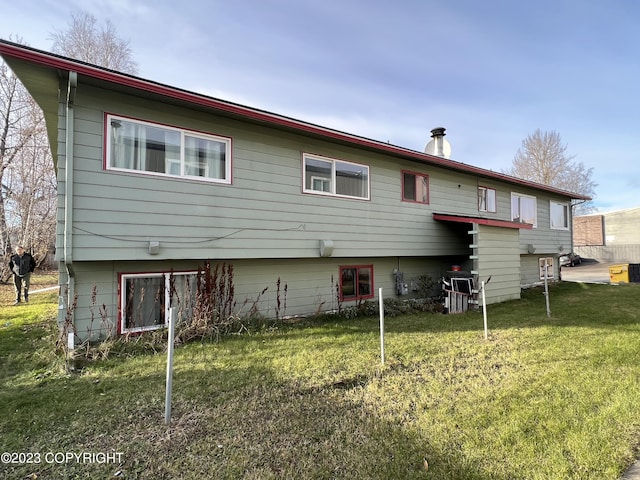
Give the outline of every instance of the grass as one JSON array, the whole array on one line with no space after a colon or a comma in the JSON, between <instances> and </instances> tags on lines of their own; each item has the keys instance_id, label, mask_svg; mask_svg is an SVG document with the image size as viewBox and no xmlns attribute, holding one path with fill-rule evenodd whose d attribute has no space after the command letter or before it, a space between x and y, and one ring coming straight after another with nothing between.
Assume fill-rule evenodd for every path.
<instances>
[{"instance_id":1,"label":"grass","mask_svg":"<svg viewBox=\"0 0 640 480\"><path fill-rule=\"evenodd\" d=\"M80 373L66 374L51 349L55 338L55 292L33 296L30 306L0 307L0 451L13 452L121 453L119 463L46 462L43 456L39 464L0 464L0 478L123 478L320 479L617 479L640 452L640 419L637 414L640 394L640 285L611 286L564 283L551 287L552 318L546 316L545 299L538 288L524 292L523 300L488 306L489 340L483 338L482 315L474 311L461 315L423 314L386 319L385 366L380 365L378 318L307 322L226 338L217 344L192 343L175 350L171 425L164 425L166 354L123 354L89 364Z\"/></svg>"}]
</instances>

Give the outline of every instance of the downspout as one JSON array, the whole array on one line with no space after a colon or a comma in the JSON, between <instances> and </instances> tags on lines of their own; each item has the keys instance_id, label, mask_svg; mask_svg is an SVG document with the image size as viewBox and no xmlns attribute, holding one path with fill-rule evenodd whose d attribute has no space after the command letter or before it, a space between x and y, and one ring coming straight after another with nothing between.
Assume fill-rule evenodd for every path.
<instances>
[{"instance_id":1,"label":"downspout","mask_svg":"<svg viewBox=\"0 0 640 480\"><path fill-rule=\"evenodd\" d=\"M73 71L69 71L69 76L66 103L66 122L65 145L65 187L64 210L63 253L63 261L67 274L67 296L66 300L67 308L70 313L72 324L73 322L73 312L71 309L74 303L75 291L75 274L73 266L73 206L74 170L74 105L77 86L77 73Z\"/></svg>"}]
</instances>

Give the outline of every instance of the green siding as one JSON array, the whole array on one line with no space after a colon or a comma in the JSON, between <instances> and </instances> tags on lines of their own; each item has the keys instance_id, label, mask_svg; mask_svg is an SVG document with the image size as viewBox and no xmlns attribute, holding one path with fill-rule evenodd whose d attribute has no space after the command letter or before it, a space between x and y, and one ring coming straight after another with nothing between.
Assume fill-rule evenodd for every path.
<instances>
[{"instance_id":1,"label":"green siding","mask_svg":"<svg viewBox=\"0 0 640 480\"><path fill-rule=\"evenodd\" d=\"M480 282L490 280L486 287L485 293L487 304L520 298L520 273L519 230L515 229L494 227L482 225L477 225L478 259L478 273Z\"/></svg>"},{"instance_id":2,"label":"green siding","mask_svg":"<svg viewBox=\"0 0 640 480\"><path fill-rule=\"evenodd\" d=\"M253 301L270 280L271 286L259 301L260 312L273 315L276 300L274 289L278 275L288 285L287 315L307 314L336 307L335 291L331 286L331 275L336 282L339 265L374 263L376 288L383 286L386 296L395 295L394 268L404 272L406 284L423 272L438 277L455 262L470 270L468 226L433 220L433 213L474 216L510 221L510 193L515 190L511 184L410 161L252 123L240 121L182 107L161 104L81 84L75 103L73 233L73 255L79 306L75 317L80 330L91 322L91 289L94 284L100 289L99 300L117 312L117 272L169 270L173 265L197 264L197 258L231 262L236 266L238 295ZM228 185L185 179L104 170L104 122L106 112L232 138L232 185ZM520 263L512 260L514 250L524 254L531 243L542 252L558 251L560 245L570 245L570 232L551 231L548 226L549 195L538 196L538 228L531 231L491 228L481 230L482 276L495 275L488 291L490 302L519 297ZM302 155L306 152L370 166L370 201L302 194ZM401 201L401 170L429 175L430 205ZM58 161L59 190L58 245L62 245L65 162L64 110L61 106ZM496 188L498 209L495 213L477 212L477 186ZM319 258L319 241L327 239L335 242L332 258ZM147 249L150 241L160 242L159 254L151 255ZM536 190L526 189L520 193L536 194Z\"/></svg>"},{"instance_id":3,"label":"green siding","mask_svg":"<svg viewBox=\"0 0 640 480\"><path fill-rule=\"evenodd\" d=\"M448 263L441 260L432 260L421 258L360 258L354 261L331 258L299 259L236 260L228 263L233 266L233 280L237 305L235 311L240 314L247 314L254 304L259 314L269 317L275 317L278 297L281 301L280 316L306 315L334 310L356 304L355 300L338 303L335 286L339 281L339 267L351 265L374 265L374 298L370 301L377 301L379 288L383 289L383 298L396 298L394 270L400 268L404 273L406 282L419 275L426 274L438 279L444 270L448 269ZM133 273L146 273L197 270L205 261L186 261L150 261L143 264L133 261L103 262L83 262L75 264L75 290L78 300L74 314L77 332L81 340L89 338L96 340L117 329L118 315L118 282L120 274ZM104 304L107 315L105 319L100 313L100 308ZM61 273L61 284L67 280L66 274ZM280 278L280 292L276 286ZM60 323L65 318L61 312Z\"/></svg>"}]
</instances>

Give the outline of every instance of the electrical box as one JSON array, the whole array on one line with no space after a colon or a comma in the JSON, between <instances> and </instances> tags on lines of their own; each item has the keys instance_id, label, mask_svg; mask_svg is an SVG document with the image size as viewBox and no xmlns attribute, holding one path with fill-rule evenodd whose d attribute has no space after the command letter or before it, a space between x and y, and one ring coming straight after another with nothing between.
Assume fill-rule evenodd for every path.
<instances>
[{"instance_id":1,"label":"electrical box","mask_svg":"<svg viewBox=\"0 0 640 480\"><path fill-rule=\"evenodd\" d=\"M404 276L403 272L396 270L394 270L395 281L396 285L396 295L407 295L409 292L409 288L407 283L405 283L403 278Z\"/></svg>"}]
</instances>

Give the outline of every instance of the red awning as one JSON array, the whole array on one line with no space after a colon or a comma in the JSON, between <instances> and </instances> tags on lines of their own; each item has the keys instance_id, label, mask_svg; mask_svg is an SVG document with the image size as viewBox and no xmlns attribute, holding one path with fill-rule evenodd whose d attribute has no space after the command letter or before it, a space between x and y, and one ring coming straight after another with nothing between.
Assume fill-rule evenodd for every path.
<instances>
[{"instance_id":1,"label":"red awning","mask_svg":"<svg viewBox=\"0 0 640 480\"><path fill-rule=\"evenodd\" d=\"M520 229L532 229L533 225L531 224L512 221L475 217L433 213L434 220L446 221L458 223L472 223L498 227Z\"/></svg>"}]
</instances>

